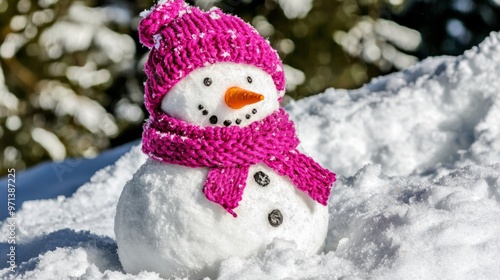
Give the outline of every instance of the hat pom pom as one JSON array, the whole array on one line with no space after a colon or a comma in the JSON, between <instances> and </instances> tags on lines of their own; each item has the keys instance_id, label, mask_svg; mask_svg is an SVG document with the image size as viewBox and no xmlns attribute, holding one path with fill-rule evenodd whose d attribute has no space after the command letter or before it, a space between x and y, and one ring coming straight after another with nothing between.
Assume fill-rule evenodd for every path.
<instances>
[{"instance_id":1,"label":"hat pom pom","mask_svg":"<svg viewBox=\"0 0 500 280\"><path fill-rule=\"evenodd\" d=\"M143 17L138 26L139 36L140 41L147 47L152 48L156 43L155 35L157 35L162 27L166 26L179 15L180 11L188 6L183 0L162 0L149 11L145 11L140 15Z\"/></svg>"}]
</instances>

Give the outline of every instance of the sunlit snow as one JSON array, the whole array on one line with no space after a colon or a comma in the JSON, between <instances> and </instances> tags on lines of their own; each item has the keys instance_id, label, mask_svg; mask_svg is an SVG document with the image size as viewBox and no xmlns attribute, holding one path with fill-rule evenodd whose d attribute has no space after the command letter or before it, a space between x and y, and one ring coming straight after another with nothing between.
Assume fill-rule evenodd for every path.
<instances>
[{"instance_id":1,"label":"sunlit snow","mask_svg":"<svg viewBox=\"0 0 500 280\"><path fill-rule=\"evenodd\" d=\"M493 33L482 44L461 56L430 58L408 69L373 81L360 89L351 91L331 89L322 94L292 103L286 108L296 121L304 150L314 158L340 175L329 201L330 224L325 249L320 255L305 258L294 243L276 239L263 254L244 259L234 257L222 262L217 279L496 279L500 273L500 93L500 33ZM14 279L68 279L72 277L88 279L160 279L155 272L143 272L138 275L124 275L117 256L113 228L116 203L124 184L147 158L135 147L115 164L100 171L71 197L25 202L17 217L17 235L18 265ZM0 230L2 251L7 246L8 226L4 221ZM0 256L2 267L7 265L5 254ZM5 268L0 275L5 278L9 273Z\"/></svg>"}]
</instances>

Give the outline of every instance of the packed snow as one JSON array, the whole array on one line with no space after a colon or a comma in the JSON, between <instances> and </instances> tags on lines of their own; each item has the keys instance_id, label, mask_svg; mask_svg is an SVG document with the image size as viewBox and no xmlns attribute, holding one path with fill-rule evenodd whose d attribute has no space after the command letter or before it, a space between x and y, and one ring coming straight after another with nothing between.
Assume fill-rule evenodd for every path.
<instances>
[{"instance_id":1,"label":"packed snow","mask_svg":"<svg viewBox=\"0 0 500 280\"><path fill-rule=\"evenodd\" d=\"M293 242L275 238L264 253L247 258L232 257L222 262L216 279L368 279L496 279L500 273L500 118L500 33L493 33L483 43L459 57L430 58L404 71L377 79L357 90L328 90L322 94L292 103L286 108L296 121L303 147L311 156L340 175L329 201L329 227L325 248L321 254L306 257ZM137 275L124 274L117 256L113 229L116 203L123 187L146 159L137 146L115 163L97 172L90 182L80 187L73 196L26 202L17 214L16 256L17 266L13 274L9 271L6 253L0 256L2 278L27 279L68 279L72 277L87 279L161 279L155 272L142 272ZM9 223L8 219L2 223L0 231L2 252L8 248Z\"/></svg>"},{"instance_id":2,"label":"packed snow","mask_svg":"<svg viewBox=\"0 0 500 280\"><path fill-rule=\"evenodd\" d=\"M140 139L104 152L95 158L91 159L75 158L69 158L61 162L47 162L36 166L22 172L16 174L16 181L23 182L16 185L16 203L18 207L25 201L29 200L55 198L60 195L71 196L76 190L90 179L95 172L109 165L114 163L125 153L130 151L131 147L140 143ZM8 200L0 200L0 209L7 209L8 205ZM7 197L8 193L7 187L0 189L0 197ZM8 182L8 177L0 178L0 186L7 186ZM5 220L9 214L5 211L0 211L0 220ZM40 182L43 182L43 186L51 186L42 188Z\"/></svg>"},{"instance_id":3,"label":"packed snow","mask_svg":"<svg viewBox=\"0 0 500 280\"><path fill-rule=\"evenodd\" d=\"M500 162L500 97L499 93L500 85L500 46L498 33L494 33L482 43L459 57L440 57L427 59L415 66L394 74L376 79L369 84L356 90L329 89L324 93L290 105L288 110L298 123L299 131L305 150L314 158L318 160L337 173L348 176L353 174L367 163L376 163L381 165L383 173L389 175L430 175L441 174L442 169L461 167L471 164L491 164Z\"/></svg>"}]
</instances>

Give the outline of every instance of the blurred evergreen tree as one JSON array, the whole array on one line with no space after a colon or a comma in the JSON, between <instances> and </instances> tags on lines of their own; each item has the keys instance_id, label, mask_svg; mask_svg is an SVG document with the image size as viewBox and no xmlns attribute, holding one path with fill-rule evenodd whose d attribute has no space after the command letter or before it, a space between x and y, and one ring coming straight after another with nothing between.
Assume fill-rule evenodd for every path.
<instances>
[{"instance_id":1,"label":"blurred evergreen tree","mask_svg":"<svg viewBox=\"0 0 500 280\"><path fill-rule=\"evenodd\" d=\"M104 3L99 1L41 0L0 0L0 90L0 150L2 154L1 173L12 167L21 169L47 159L60 160L68 156L93 156L110 145L110 140L132 125L138 126L143 121L144 115L140 105L142 101L142 90L138 79L136 63L136 42L130 37L132 16L130 9L118 3Z\"/></svg>"},{"instance_id":2,"label":"blurred evergreen tree","mask_svg":"<svg viewBox=\"0 0 500 280\"><path fill-rule=\"evenodd\" d=\"M471 48L477 45L487 37L491 31L500 31L500 1L496 0L452 0L448 1L428 0L411 0L396 13L386 10L383 14L393 21L416 30L422 34L422 44L414 54L421 59L431 56L442 55L460 55L466 50Z\"/></svg>"}]
</instances>

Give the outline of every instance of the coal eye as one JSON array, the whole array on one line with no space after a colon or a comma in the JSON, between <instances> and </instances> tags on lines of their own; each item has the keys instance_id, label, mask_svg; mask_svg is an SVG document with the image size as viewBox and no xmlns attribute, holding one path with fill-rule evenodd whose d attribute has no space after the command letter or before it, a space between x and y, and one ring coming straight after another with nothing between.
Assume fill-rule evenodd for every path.
<instances>
[{"instance_id":1,"label":"coal eye","mask_svg":"<svg viewBox=\"0 0 500 280\"><path fill-rule=\"evenodd\" d=\"M204 82L204 85L208 87L209 86L213 83L212 82L211 78L207 78L209 77L205 78L203 82Z\"/></svg>"},{"instance_id":2,"label":"coal eye","mask_svg":"<svg viewBox=\"0 0 500 280\"><path fill-rule=\"evenodd\" d=\"M249 75L247 78L248 83L252 83L253 81L251 77Z\"/></svg>"}]
</instances>

